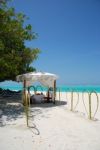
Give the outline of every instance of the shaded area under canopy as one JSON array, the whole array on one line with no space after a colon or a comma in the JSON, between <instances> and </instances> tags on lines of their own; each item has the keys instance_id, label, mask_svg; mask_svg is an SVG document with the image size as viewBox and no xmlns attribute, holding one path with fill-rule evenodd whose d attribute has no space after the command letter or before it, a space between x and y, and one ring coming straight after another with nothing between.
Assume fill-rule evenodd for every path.
<instances>
[{"instance_id":1,"label":"shaded area under canopy","mask_svg":"<svg viewBox=\"0 0 100 150\"><path fill-rule=\"evenodd\" d=\"M26 106L27 104L27 98L29 102L30 100L30 95L29 90L27 94L26 89L27 91L26 87L30 87L33 83L37 81L39 82L44 86L48 87L48 88L52 87L53 89L53 101L55 104L56 90L56 79L58 79L58 76L57 75L45 72L32 72L28 73L20 75L17 76L16 79L18 82L23 82L23 102ZM49 101L50 97L48 96L44 97L46 98L49 103Z\"/></svg>"}]
</instances>

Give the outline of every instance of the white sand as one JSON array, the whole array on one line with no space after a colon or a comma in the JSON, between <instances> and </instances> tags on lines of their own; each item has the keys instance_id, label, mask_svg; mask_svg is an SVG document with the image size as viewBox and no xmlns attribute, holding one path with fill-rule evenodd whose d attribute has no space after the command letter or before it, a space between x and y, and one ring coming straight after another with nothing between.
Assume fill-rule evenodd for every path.
<instances>
[{"instance_id":1,"label":"white sand","mask_svg":"<svg viewBox=\"0 0 100 150\"><path fill-rule=\"evenodd\" d=\"M61 96L61 101L56 103L56 105L49 103L50 104L33 105L35 106L30 108L30 117L29 124L31 128L26 128L26 123L25 116L23 112L23 107L21 103L20 105L20 101L15 100L17 102L13 103L7 99L7 103L0 105L0 117L1 115L0 122L0 150L100 150L100 132L99 134L100 126L100 105L95 117L95 121L91 120L89 120L82 101L82 93L79 93L79 102L76 108L73 113L70 110L70 106L71 94L69 93L62 93ZM96 108L96 97L93 93L92 98L92 115ZM88 99L87 94L85 94L84 98L85 104L86 102L87 111L88 113ZM74 93L74 107L77 100L77 95L78 94ZM59 99L59 94L57 94L57 99ZM98 94L99 98L100 101L100 94Z\"/></svg>"}]
</instances>

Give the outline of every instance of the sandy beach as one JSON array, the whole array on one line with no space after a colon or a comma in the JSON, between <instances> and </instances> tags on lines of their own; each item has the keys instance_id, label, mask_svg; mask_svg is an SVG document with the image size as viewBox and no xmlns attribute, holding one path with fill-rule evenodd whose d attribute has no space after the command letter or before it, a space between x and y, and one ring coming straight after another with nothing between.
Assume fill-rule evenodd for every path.
<instances>
[{"instance_id":1,"label":"sandy beach","mask_svg":"<svg viewBox=\"0 0 100 150\"><path fill-rule=\"evenodd\" d=\"M29 112L29 129L26 125L26 120L24 110L21 99L21 97L4 98L0 98L0 150L35 150L91 150L100 150L100 141L99 143L100 135L99 131L100 129L100 106L99 104L97 112L94 116L94 114L97 108L97 98L95 94L92 94L91 98L92 108L92 115L94 118L93 120L89 120L88 115L88 94L85 93L84 96L81 94L83 93L76 94L78 93L73 93L73 111L69 110L71 109L71 93L66 93L62 92L59 97L59 93L58 92L56 98L57 100L55 105L51 103L40 104L36 104L31 106ZM85 105L85 109L83 104L82 95L84 98ZM99 102L100 100L100 94L98 94ZM78 100L78 105L77 103Z\"/></svg>"}]
</instances>

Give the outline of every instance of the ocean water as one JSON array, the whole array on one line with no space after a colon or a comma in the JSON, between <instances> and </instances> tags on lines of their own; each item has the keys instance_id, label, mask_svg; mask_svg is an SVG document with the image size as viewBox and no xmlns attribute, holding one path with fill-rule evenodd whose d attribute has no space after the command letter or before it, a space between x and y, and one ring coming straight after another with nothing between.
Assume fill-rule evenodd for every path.
<instances>
[{"instance_id":1,"label":"ocean water","mask_svg":"<svg viewBox=\"0 0 100 150\"><path fill-rule=\"evenodd\" d=\"M94 85L96 86L92 85L85 86L83 85L80 86L78 85L74 86L60 86L60 88L62 92L68 91L71 92L69 91L80 92L86 92L84 91L91 92L96 92L100 93L100 86Z\"/></svg>"},{"instance_id":2,"label":"ocean water","mask_svg":"<svg viewBox=\"0 0 100 150\"><path fill-rule=\"evenodd\" d=\"M60 86L58 85L57 87L57 91L61 90L59 91L64 92L72 92L70 91L79 92L85 92L85 91L89 92L93 92L94 91L100 93L100 85L97 85L93 86L95 85L87 86L82 86L84 85L78 86L80 85L76 86L78 85L74 86L64 86L66 85L62 86L64 85ZM16 91L23 90L23 88L22 84L18 84L20 85L15 86L17 85L0 85L0 88L5 89L7 89L15 91L16 89ZM36 87L38 91L47 91L47 88L39 85L36 85L38 86L34 86ZM31 91L34 90L34 87L31 87L30 89Z\"/></svg>"}]
</instances>

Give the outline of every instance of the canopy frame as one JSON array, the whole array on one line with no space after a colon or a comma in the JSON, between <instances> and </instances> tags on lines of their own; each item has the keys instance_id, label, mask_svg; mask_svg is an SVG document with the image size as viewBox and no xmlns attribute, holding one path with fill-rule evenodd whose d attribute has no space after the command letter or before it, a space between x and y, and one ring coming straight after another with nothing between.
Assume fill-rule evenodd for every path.
<instances>
[{"instance_id":1,"label":"canopy frame","mask_svg":"<svg viewBox=\"0 0 100 150\"><path fill-rule=\"evenodd\" d=\"M32 73L21 74L23 75L18 75L16 78L18 82L23 82L23 103L26 103L27 99L27 92L26 88L30 85L27 85L27 80L29 83L29 81L33 83L33 82L38 81L45 86L50 88L51 86L53 89L53 102L55 105L56 93L56 79L59 77L57 75L49 73L41 72L30 72ZM28 94L29 96L29 92L28 90Z\"/></svg>"}]
</instances>

